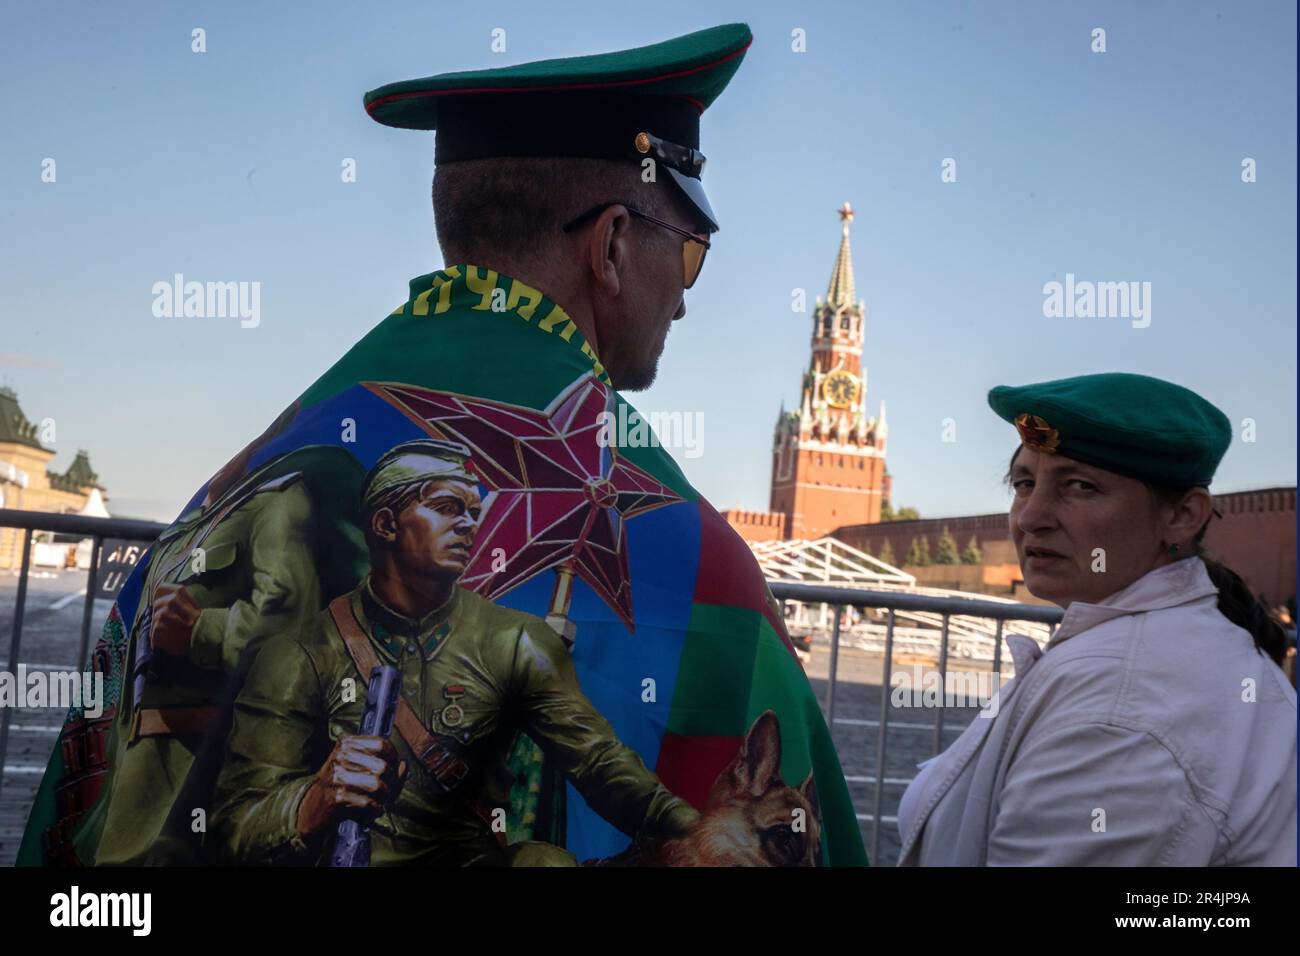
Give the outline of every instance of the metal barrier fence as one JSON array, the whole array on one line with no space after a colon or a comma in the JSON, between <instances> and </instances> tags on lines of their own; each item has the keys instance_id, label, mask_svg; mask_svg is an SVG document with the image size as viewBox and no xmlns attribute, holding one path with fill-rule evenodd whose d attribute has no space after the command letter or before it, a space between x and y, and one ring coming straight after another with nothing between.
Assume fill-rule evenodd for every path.
<instances>
[{"instance_id":1,"label":"metal barrier fence","mask_svg":"<svg viewBox=\"0 0 1300 956\"><path fill-rule=\"evenodd\" d=\"M946 686L949 645L949 627L952 616L964 616L996 620L992 669L995 676L1001 678L1003 630L1006 621L1032 621L1055 627L1064 615L1061 608L976 599L954 598L786 582L769 582L773 594L780 601L797 601L806 604L826 604L834 607L827 686L826 719L829 726L834 727L835 702L841 623L844 607L883 609L888 611L881 675L880 713L877 732L875 785L871 819L870 860L878 860L889 718L889 693L896 615L897 611L919 611L942 614L938 683L941 688ZM941 693L934 730L933 755L941 750L944 715L943 698Z\"/></svg>"},{"instance_id":2,"label":"metal barrier fence","mask_svg":"<svg viewBox=\"0 0 1300 956\"><path fill-rule=\"evenodd\" d=\"M109 538L150 543L168 526L160 523L126 519L106 518L5 509L0 509L0 528L18 529L23 532L20 570L16 593L7 667L8 674L16 674L18 666L34 533L40 531L80 536L92 539L92 544L76 667L83 667L88 659L90 632L102 543ZM3 783L11 720L11 708L3 707L0 711L0 787Z\"/></svg>"},{"instance_id":3,"label":"metal barrier fence","mask_svg":"<svg viewBox=\"0 0 1300 956\"><path fill-rule=\"evenodd\" d=\"M875 786L872 812L871 859L878 859L889 713L889 676L891 672L896 611L925 612L942 615L938 681L944 688L948 664L950 618L957 616L991 619L997 621L992 668L995 677L1002 673L1003 628L1006 621L1031 621L1054 627L1064 615L1060 608L985 600L944 597L777 581L770 581L771 591L778 600L830 605L835 608L831 638L826 707L827 724L834 726L841 619L845 607L878 609L888 611L882 668L880 715L877 733ZM23 530L21 568L17 588L8 659L8 674L17 673L34 531L45 531L91 538L92 542L77 664L81 668L87 660L102 543L110 538L151 544L167 526L154 522L0 509L0 527ZM10 727L11 708L0 708L0 785L3 779ZM941 750L944 717L943 699L941 694L934 729L933 754Z\"/></svg>"}]
</instances>

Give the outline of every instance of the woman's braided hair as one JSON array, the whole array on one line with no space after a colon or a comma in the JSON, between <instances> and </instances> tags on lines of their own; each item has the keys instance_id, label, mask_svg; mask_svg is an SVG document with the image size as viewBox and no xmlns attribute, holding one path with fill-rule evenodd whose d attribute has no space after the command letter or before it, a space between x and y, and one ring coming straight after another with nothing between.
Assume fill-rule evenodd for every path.
<instances>
[{"instance_id":1,"label":"woman's braided hair","mask_svg":"<svg viewBox=\"0 0 1300 956\"><path fill-rule=\"evenodd\" d=\"M1206 556L1203 540L1209 525L1208 520L1192 540L1188 556L1198 556L1202 558L1209 576L1219 591L1218 606L1220 612L1233 623L1250 633L1258 650L1267 655L1281 667L1286 649L1286 632L1267 607L1250 589L1244 580L1234 571L1222 563ZM1175 506L1189 489L1146 483L1156 501L1162 505Z\"/></svg>"}]
</instances>

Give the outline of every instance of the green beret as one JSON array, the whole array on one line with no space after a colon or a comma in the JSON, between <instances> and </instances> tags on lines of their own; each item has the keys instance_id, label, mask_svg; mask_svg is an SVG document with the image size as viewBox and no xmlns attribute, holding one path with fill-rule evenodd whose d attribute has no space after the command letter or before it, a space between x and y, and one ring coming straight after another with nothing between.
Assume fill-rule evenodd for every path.
<instances>
[{"instance_id":1,"label":"green beret","mask_svg":"<svg viewBox=\"0 0 1300 956\"><path fill-rule=\"evenodd\" d=\"M1041 453L1058 453L1070 459L1155 484L1179 487L1208 486L1232 439L1232 427L1224 412L1187 388L1152 377L1126 373L1102 373L1021 386L997 386L988 393L988 403L999 416L1016 425L1023 445Z\"/></svg>"},{"instance_id":2,"label":"green beret","mask_svg":"<svg viewBox=\"0 0 1300 956\"><path fill-rule=\"evenodd\" d=\"M492 69L449 73L388 84L364 95L365 109L375 121L398 128L436 130L435 164L505 156L578 157L640 162L652 157L715 231L718 224L699 181L704 165L699 136L700 116L730 82L753 38L746 24L727 24L640 48L601 54L540 61Z\"/></svg>"},{"instance_id":3,"label":"green beret","mask_svg":"<svg viewBox=\"0 0 1300 956\"><path fill-rule=\"evenodd\" d=\"M415 440L396 445L379 458L363 482L363 504L368 507L395 488L431 480L454 480L476 485L476 477L466 468L470 455L469 449L457 443L432 440Z\"/></svg>"}]
</instances>

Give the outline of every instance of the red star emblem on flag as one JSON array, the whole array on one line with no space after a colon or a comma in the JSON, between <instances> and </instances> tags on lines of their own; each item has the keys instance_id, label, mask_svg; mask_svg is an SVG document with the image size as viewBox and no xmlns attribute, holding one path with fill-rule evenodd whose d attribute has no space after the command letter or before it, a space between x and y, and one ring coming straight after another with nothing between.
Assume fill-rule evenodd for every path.
<instances>
[{"instance_id":1,"label":"red star emblem on flag","mask_svg":"<svg viewBox=\"0 0 1300 956\"><path fill-rule=\"evenodd\" d=\"M471 449L471 466L489 491L471 560L459 583L491 600L548 569L566 566L587 583L633 632L632 597L627 558L625 520L683 499L679 495L621 456L614 444L598 440L607 413L614 413L614 392L592 375L584 375L565 389L543 410L407 385L367 383L367 388L403 412L435 438L458 441Z\"/></svg>"}]
</instances>

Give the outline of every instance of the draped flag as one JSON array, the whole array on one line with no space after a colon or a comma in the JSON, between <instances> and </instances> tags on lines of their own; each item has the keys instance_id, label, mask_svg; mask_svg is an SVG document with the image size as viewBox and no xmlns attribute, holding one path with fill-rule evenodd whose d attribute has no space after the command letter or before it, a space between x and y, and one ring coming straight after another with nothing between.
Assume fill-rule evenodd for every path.
<instances>
[{"instance_id":1,"label":"draped flag","mask_svg":"<svg viewBox=\"0 0 1300 956\"><path fill-rule=\"evenodd\" d=\"M412 280L409 297L198 492L122 588L94 655L110 696L102 717L70 713L27 824L20 864L327 862L329 841L294 830L303 799L339 735L358 733L370 658L398 666L411 723L398 720L391 739L412 768L394 802L372 822L373 862L631 865L864 865L858 825L828 729L759 568L743 541L693 488L634 409L616 392L597 357L563 309L536 289L487 269L461 264ZM427 582L443 580L453 595L435 609L413 611Z\"/></svg>"}]
</instances>

